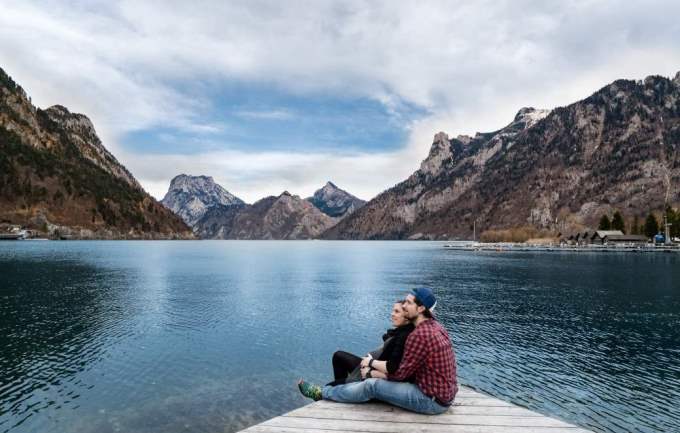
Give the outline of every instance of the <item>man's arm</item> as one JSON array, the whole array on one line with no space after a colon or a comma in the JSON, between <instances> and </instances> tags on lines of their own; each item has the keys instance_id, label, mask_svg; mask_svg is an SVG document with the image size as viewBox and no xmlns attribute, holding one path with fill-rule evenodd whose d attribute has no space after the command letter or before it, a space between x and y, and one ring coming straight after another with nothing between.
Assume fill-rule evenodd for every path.
<instances>
[{"instance_id":1,"label":"man's arm","mask_svg":"<svg viewBox=\"0 0 680 433\"><path fill-rule=\"evenodd\" d=\"M427 346L427 336L425 335L412 333L406 341L403 358L396 372L392 374L388 374L387 379L395 381L403 381L412 376L415 372L423 363L427 355L429 349Z\"/></svg>"}]
</instances>

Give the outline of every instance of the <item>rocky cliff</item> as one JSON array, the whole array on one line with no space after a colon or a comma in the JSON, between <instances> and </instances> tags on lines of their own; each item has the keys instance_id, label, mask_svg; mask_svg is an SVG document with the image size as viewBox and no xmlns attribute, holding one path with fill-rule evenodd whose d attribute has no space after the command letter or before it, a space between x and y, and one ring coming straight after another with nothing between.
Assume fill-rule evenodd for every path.
<instances>
[{"instance_id":1,"label":"rocky cliff","mask_svg":"<svg viewBox=\"0 0 680 433\"><path fill-rule=\"evenodd\" d=\"M188 228L181 220L146 193L134 178L101 143L90 120L84 115L69 112L66 108L58 105L43 110L33 106L25 91L0 68L0 221L27 226L46 235L79 238L183 238L192 236Z\"/></svg>"},{"instance_id":2,"label":"rocky cliff","mask_svg":"<svg viewBox=\"0 0 680 433\"><path fill-rule=\"evenodd\" d=\"M236 205L228 206L218 205L208 209L204 216L195 224L195 233L202 238L219 239L310 239L316 237L336 223L337 220L325 214L309 202L287 192L283 192L279 197L270 196L258 201L252 205Z\"/></svg>"},{"instance_id":3,"label":"rocky cliff","mask_svg":"<svg viewBox=\"0 0 680 433\"><path fill-rule=\"evenodd\" d=\"M182 174L172 179L169 189L161 203L176 214L180 216L190 227L194 227L196 223L200 220L211 207L218 206L244 205L244 202L219 185L215 183L213 177L203 176L190 176Z\"/></svg>"},{"instance_id":4,"label":"rocky cliff","mask_svg":"<svg viewBox=\"0 0 680 433\"><path fill-rule=\"evenodd\" d=\"M324 213L335 218L344 218L363 206L366 202L341 189L329 181L320 189L316 191L313 196L306 199Z\"/></svg>"},{"instance_id":5,"label":"rocky cliff","mask_svg":"<svg viewBox=\"0 0 680 433\"><path fill-rule=\"evenodd\" d=\"M549 111L523 108L508 126L494 132L450 138L444 133L436 134L431 150L419 169L405 181L382 193L325 233L324 238L357 239L442 239L471 238L473 221L479 230L495 230L522 227L548 230L555 233L585 226L595 227L601 214L620 209L627 221L668 205L676 206L680 200L680 72L673 80L658 76L651 76L642 81L618 80L604 87L584 100Z\"/></svg>"}]
</instances>

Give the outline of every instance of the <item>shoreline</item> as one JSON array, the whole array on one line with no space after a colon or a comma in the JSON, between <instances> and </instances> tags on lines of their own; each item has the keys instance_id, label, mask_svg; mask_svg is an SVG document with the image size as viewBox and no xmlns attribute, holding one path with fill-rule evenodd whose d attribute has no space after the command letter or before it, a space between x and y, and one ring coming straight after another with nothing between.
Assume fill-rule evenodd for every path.
<instances>
[{"instance_id":1,"label":"shoreline","mask_svg":"<svg viewBox=\"0 0 680 433\"><path fill-rule=\"evenodd\" d=\"M448 250L459 251L503 252L562 252L595 253L622 253L626 252L641 253L680 253L680 245L656 245L652 244L638 245L535 245L519 243L474 243L462 244L445 244L444 248Z\"/></svg>"}]
</instances>

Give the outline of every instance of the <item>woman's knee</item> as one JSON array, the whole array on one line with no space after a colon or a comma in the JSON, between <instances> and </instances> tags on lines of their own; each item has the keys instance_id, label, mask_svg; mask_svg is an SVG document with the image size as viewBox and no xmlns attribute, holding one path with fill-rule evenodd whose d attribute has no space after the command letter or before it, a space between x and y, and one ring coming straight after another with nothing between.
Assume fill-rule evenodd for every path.
<instances>
[{"instance_id":1,"label":"woman's knee","mask_svg":"<svg viewBox=\"0 0 680 433\"><path fill-rule=\"evenodd\" d=\"M332 360L335 364L336 363L344 359L346 359L345 358L344 354L347 352L341 351L337 351L333 353Z\"/></svg>"}]
</instances>

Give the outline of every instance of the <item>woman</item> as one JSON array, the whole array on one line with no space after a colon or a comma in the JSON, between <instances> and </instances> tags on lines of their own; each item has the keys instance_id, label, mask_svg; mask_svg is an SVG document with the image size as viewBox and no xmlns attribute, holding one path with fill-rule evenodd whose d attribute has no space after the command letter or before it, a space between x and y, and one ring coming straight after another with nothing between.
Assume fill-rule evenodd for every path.
<instances>
[{"instance_id":1,"label":"woman","mask_svg":"<svg viewBox=\"0 0 680 433\"><path fill-rule=\"evenodd\" d=\"M400 300L393 305L391 316L391 321L394 328L389 330L382 336L383 342L382 347L370 353L371 360L362 360L362 358L350 353L342 351L334 352L332 360L335 380L327 385L333 386L363 379L368 377L381 378L386 378L388 373L396 372L403 356L405 342L409 334L413 331L414 327L407 319L402 305L404 301ZM302 394L315 400L321 399L321 387L299 380L298 386Z\"/></svg>"}]
</instances>

